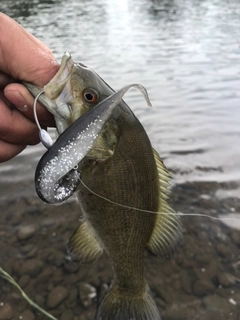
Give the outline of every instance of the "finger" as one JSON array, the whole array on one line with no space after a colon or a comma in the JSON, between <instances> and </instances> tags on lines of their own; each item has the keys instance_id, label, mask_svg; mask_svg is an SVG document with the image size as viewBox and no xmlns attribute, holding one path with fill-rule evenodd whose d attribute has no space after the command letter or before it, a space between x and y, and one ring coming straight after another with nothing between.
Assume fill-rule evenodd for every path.
<instances>
[{"instance_id":1,"label":"finger","mask_svg":"<svg viewBox=\"0 0 240 320\"><path fill-rule=\"evenodd\" d=\"M8 74L17 79L28 81L40 86L45 85L56 73L59 67L58 63L56 61L54 56L48 47L29 33L14 20L2 13L0 13L0 70Z\"/></svg>"},{"instance_id":2,"label":"finger","mask_svg":"<svg viewBox=\"0 0 240 320\"><path fill-rule=\"evenodd\" d=\"M13 82L13 78L0 71L0 88L3 88L8 84L12 82Z\"/></svg>"},{"instance_id":3,"label":"finger","mask_svg":"<svg viewBox=\"0 0 240 320\"><path fill-rule=\"evenodd\" d=\"M0 100L0 139L8 143L14 144L29 145L34 145L39 143L39 138L38 129L36 125L30 120L25 117L16 109L9 109L4 102Z\"/></svg>"},{"instance_id":4,"label":"finger","mask_svg":"<svg viewBox=\"0 0 240 320\"><path fill-rule=\"evenodd\" d=\"M7 99L2 90L0 90L0 101L3 101L1 102L8 106L9 109L10 107L10 109L14 107L12 103Z\"/></svg>"},{"instance_id":5,"label":"finger","mask_svg":"<svg viewBox=\"0 0 240 320\"><path fill-rule=\"evenodd\" d=\"M4 162L9 160L14 157L21 152L26 148L26 145L11 144L4 141L0 140L0 162Z\"/></svg>"},{"instance_id":6,"label":"finger","mask_svg":"<svg viewBox=\"0 0 240 320\"><path fill-rule=\"evenodd\" d=\"M4 91L5 97L17 107L23 115L32 121L35 122L34 118L33 111L34 98L24 86L20 84L14 83L9 85L4 89ZM55 126L55 122L53 116L49 113L45 107L44 107L39 103L37 103L37 116L39 121L42 126L51 127Z\"/></svg>"}]
</instances>

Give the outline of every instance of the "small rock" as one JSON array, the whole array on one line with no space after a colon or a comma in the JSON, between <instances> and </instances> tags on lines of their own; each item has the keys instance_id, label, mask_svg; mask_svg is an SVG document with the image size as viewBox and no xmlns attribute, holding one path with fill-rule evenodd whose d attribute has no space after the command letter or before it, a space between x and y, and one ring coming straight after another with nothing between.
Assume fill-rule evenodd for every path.
<instances>
[{"instance_id":1,"label":"small rock","mask_svg":"<svg viewBox=\"0 0 240 320\"><path fill-rule=\"evenodd\" d=\"M74 273L78 271L79 269L79 268L78 264L75 263L71 261L69 261L64 264L64 269L69 273Z\"/></svg>"},{"instance_id":2,"label":"small rock","mask_svg":"<svg viewBox=\"0 0 240 320\"><path fill-rule=\"evenodd\" d=\"M50 308L54 308L60 304L61 302L65 300L68 295L68 290L64 287L60 286L56 286L58 287L53 288L49 294L47 300L47 306Z\"/></svg>"},{"instance_id":3,"label":"small rock","mask_svg":"<svg viewBox=\"0 0 240 320\"><path fill-rule=\"evenodd\" d=\"M21 319L24 320L34 320L35 318L34 314L29 310L25 310L21 315Z\"/></svg>"},{"instance_id":4,"label":"small rock","mask_svg":"<svg viewBox=\"0 0 240 320\"><path fill-rule=\"evenodd\" d=\"M33 236L33 235L36 231L36 226L34 225L25 225L27 226L23 226L19 227L18 231L17 232L17 238L20 240L24 240L28 239Z\"/></svg>"},{"instance_id":5,"label":"small rock","mask_svg":"<svg viewBox=\"0 0 240 320\"><path fill-rule=\"evenodd\" d=\"M26 287L29 283L29 282L31 279L29 275L23 275L19 280L19 282L18 283L21 288L22 288Z\"/></svg>"},{"instance_id":6,"label":"small rock","mask_svg":"<svg viewBox=\"0 0 240 320\"><path fill-rule=\"evenodd\" d=\"M198 296L203 296L209 294L209 292L212 292L215 288L211 281L203 280L198 280L194 283L193 290L194 294Z\"/></svg>"},{"instance_id":7,"label":"small rock","mask_svg":"<svg viewBox=\"0 0 240 320\"><path fill-rule=\"evenodd\" d=\"M197 254L195 258L196 260L197 261L201 263L209 263L207 262L211 261L212 257L212 255L207 253L201 253Z\"/></svg>"},{"instance_id":8,"label":"small rock","mask_svg":"<svg viewBox=\"0 0 240 320\"><path fill-rule=\"evenodd\" d=\"M191 278L187 273L183 273L181 276L181 284L182 288L186 293L191 294L192 290L192 285L191 281L192 282Z\"/></svg>"},{"instance_id":9,"label":"small rock","mask_svg":"<svg viewBox=\"0 0 240 320\"><path fill-rule=\"evenodd\" d=\"M32 251L33 250L35 246L31 243L27 243L26 245L21 246L20 251L21 249L21 252L25 255Z\"/></svg>"},{"instance_id":10,"label":"small rock","mask_svg":"<svg viewBox=\"0 0 240 320\"><path fill-rule=\"evenodd\" d=\"M239 307L240 301L240 293L237 293L233 294L232 298L237 302L238 307Z\"/></svg>"},{"instance_id":11,"label":"small rock","mask_svg":"<svg viewBox=\"0 0 240 320\"><path fill-rule=\"evenodd\" d=\"M65 310L62 314L60 319L63 320L72 320L74 316L73 312L70 310Z\"/></svg>"},{"instance_id":12,"label":"small rock","mask_svg":"<svg viewBox=\"0 0 240 320\"><path fill-rule=\"evenodd\" d=\"M63 253L63 252L59 250L55 250L55 256L53 262L54 265L58 267L60 267L63 263L64 260L65 262L65 253Z\"/></svg>"},{"instance_id":13,"label":"small rock","mask_svg":"<svg viewBox=\"0 0 240 320\"><path fill-rule=\"evenodd\" d=\"M223 286L224 287L228 287L232 285L233 285L234 281L232 276L225 273L222 273L217 276L217 277L219 284Z\"/></svg>"},{"instance_id":14,"label":"small rock","mask_svg":"<svg viewBox=\"0 0 240 320\"><path fill-rule=\"evenodd\" d=\"M235 230L231 232L231 237L233 241L236 245L240 246L240 232Z\"/></svg>"},{"instance_id":15,"label":"small rock","mask_svg":"<svg viewBox=\"0 0 240 320\"><path fill-rule=\"evenodd\" d=\"M5 304L4 305L0 307L0 320L7 320L12 319L12 318L14 314L12 307L11 308L10 304L7 303Z\"/></svg>"},{"instance_id":16,"label":"small rock","mask_svg":"<svg viewBox=\"0 0 240 320\"><path fill-rule=\"evenodd\" d=\"M44 268L40 274L38 276L38 281L39 281L43 282L48 281L49 278L51 278L54 271L52 270L54 270L52 266L44 266Z\"/></svg>"},{"instance_id":17,"label":"small rock","mask_svg":"<svg viewBox=\"0 0 240 320\"><path fill-rule=\"evenodd\" d=\"M79 295L81 302L83 305L83 306L87 308L92 305L92 301L96 296L96 288L90 285L91 284L84 283L80 283L78 288L79 290Z\"/></svg>"},{"instance_id":18,"label":"small rock","mask_svg":"<svg viewBox=\"0 0 240 320\"><path fill-rule=\"evenodd\" d=\"M227 313L228 313L229 308L230 304L228 300L221 297L217 295L213 295L205 297L203 301L206 308L214 311L223 310Z\"/></svg>"},{"instance_id":19,"label":"small rock","mask_svg":"<svg viewBox=\"0 0 240 320\"><path fill-rule=\"evenodd\" d=\"M156 298L154 299L156 303L158 308L161 310L161 309L165 309L166 307L166 302L159 298Z\"/></svg>"},{"instance_id":20,"label":"small rock","mask_svg":"<svg viewBox=\"0 0 240 320\"><path fill-rule=\"evenodd\" d=\"M45 304L45 300L42 295L38 294L33 298L35 299L35 303L39 305L40 305L40 306Z\"/></svg>"},{"instance_id":21,"label":"small rock","mask_svg":"<svg viewBox=\"0 0 240 320\"><path fill-rule=\"evenodd\" d=\"M224 257L230 255L231 253L231 252L228 247L228 246L225 245L220 243L221 244L217 244L216 248L219 254Z\"/></svg>"},{"instance_id":22,"label":"small rock","mask_svg":"<svg viewBox=\"0 0 240 320\"><path fill-rule=\"evenodd\" d=\"M68 296L68 301L67 299L66 305L70 308L74 306L77 300L78 293L77 288L73 287L72 286Z\"/></svg>"},{"instance_id":23,"label":"small rock","mask_svg":"<svg viewBox=\"0 0 240 320\"><path fill-rule=\"evenodd\" d=\"M16 270L17 273L21 275L22 274L28 274L33 277L37 276L42 269L43 267L43 263L41 260L35 259L29 259L22 262L22 263L20 267Z\"/></svg>"}]
</instances>

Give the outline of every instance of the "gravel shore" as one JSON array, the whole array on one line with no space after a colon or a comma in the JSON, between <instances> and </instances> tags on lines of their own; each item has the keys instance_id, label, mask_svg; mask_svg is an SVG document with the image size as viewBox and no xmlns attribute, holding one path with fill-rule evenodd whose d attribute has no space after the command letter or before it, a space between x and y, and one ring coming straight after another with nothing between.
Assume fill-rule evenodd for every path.
<instances>
[{"instance_id":1,"label":"gravel shore","mask_svg":"<svg viewBox=\"0 0 240 320\"><path fill-rule=\"evenodd\" d=\"M105 254L95 263L88 266L79 266L72 262L67 255L66 246L68 239L78 224L78 206L74 201L57 207L43 204L36 196L19 196L15 201L7 198L1 200L0 235L1 267L9 273L19 284L32 300L60 320L93 320L94 316L99 301L111 282L112 274L110 264ZM163 320L240 320L240 230L236 220L235 228L230 228L220 221L202 217L182 217L184 235L183 242L172 260L163 261L146 253L145 269L146 277L162 316ZM213 217L220 217L227 214L240 212L240 199L236 197L217 197L219 190L232 190L237 189L237 185L232 184L200 183L177 184L172 190L171 203L175 210L179 212L207 214ZM24 300L18 290L5 280L0 278L0 320L20 320L47 319ZM0 186L0 192L6 187Z\"/></svg>"}]
</instances>

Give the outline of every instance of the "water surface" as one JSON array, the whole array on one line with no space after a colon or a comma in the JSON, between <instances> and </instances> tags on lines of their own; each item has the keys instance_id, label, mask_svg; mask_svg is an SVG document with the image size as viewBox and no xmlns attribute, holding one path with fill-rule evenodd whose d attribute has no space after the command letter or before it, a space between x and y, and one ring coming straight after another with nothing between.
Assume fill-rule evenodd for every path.
<instances>
[{"instance_id":1,"label":"water surface","mask_svg":"<svg viewBox=\"0 0 240 320\"><path fill-rule=\"evenodd\" d=\"M141 94L131 91L125 99L139 117L146 129L154 146L165 160L166 165L174 171L175 182L203 180L208 181L240 181L240 93L239 89L240 81L239 65L240 61L240 1L227 2L222 0L210 1L136 1L132 0L116 1L103 0L93 1L72 1L67 2L51 1L32 1L3 1L3 11L13 17L28 30L47 44L59 60L65 51L69 51L75 60L80 61L96 70L115 90L127 84L139 82L147 87L153 104L153 109L147 108ZM28 151L27 158L32 154ZM33 155L36 149L32 148Z\"/></svg>"}]
</instances>

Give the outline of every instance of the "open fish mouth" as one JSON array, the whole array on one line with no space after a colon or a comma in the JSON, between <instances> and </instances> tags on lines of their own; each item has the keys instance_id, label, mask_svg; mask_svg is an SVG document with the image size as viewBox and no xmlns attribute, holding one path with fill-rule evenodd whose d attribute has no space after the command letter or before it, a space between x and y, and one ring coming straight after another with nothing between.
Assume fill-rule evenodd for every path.
<instances>
[{"instance_id":1,"label":"open fish mouth","mask_svg":"<svg viewBox=\"0 0 240 320\"><path fill-rule=\"evenodd\" d=\"M53 78L43 88L32 84L27 82L23 82L23 85L36 97L41 91L45 92L38 99L39 102L46 107L49 112L52 113L55 118L56 123L59 133L61 133L67 127L66 120L71 117L72 109L70 103L72 99L71 81L70 80L74 65L75 64L70 54L66 52L63 56L59 70Z\"/></svg>"},{"instance_id":2,"label":"open fish mouth","mask_svg":"<svg viewBox=\"0 0 240 320\"><path fill-rule=\"evenodd\" d=\"M63 91L65 91L64 88L68 82L74 65L74 61L72 60L71 55L67 52L63 55L60 67L58 71L54 77L52 78L48 84L44 86L44 91L47 97L52 100L56 99L60 99L65 102L66 98L64 99Z\"/></svg>"}]
</instances>

